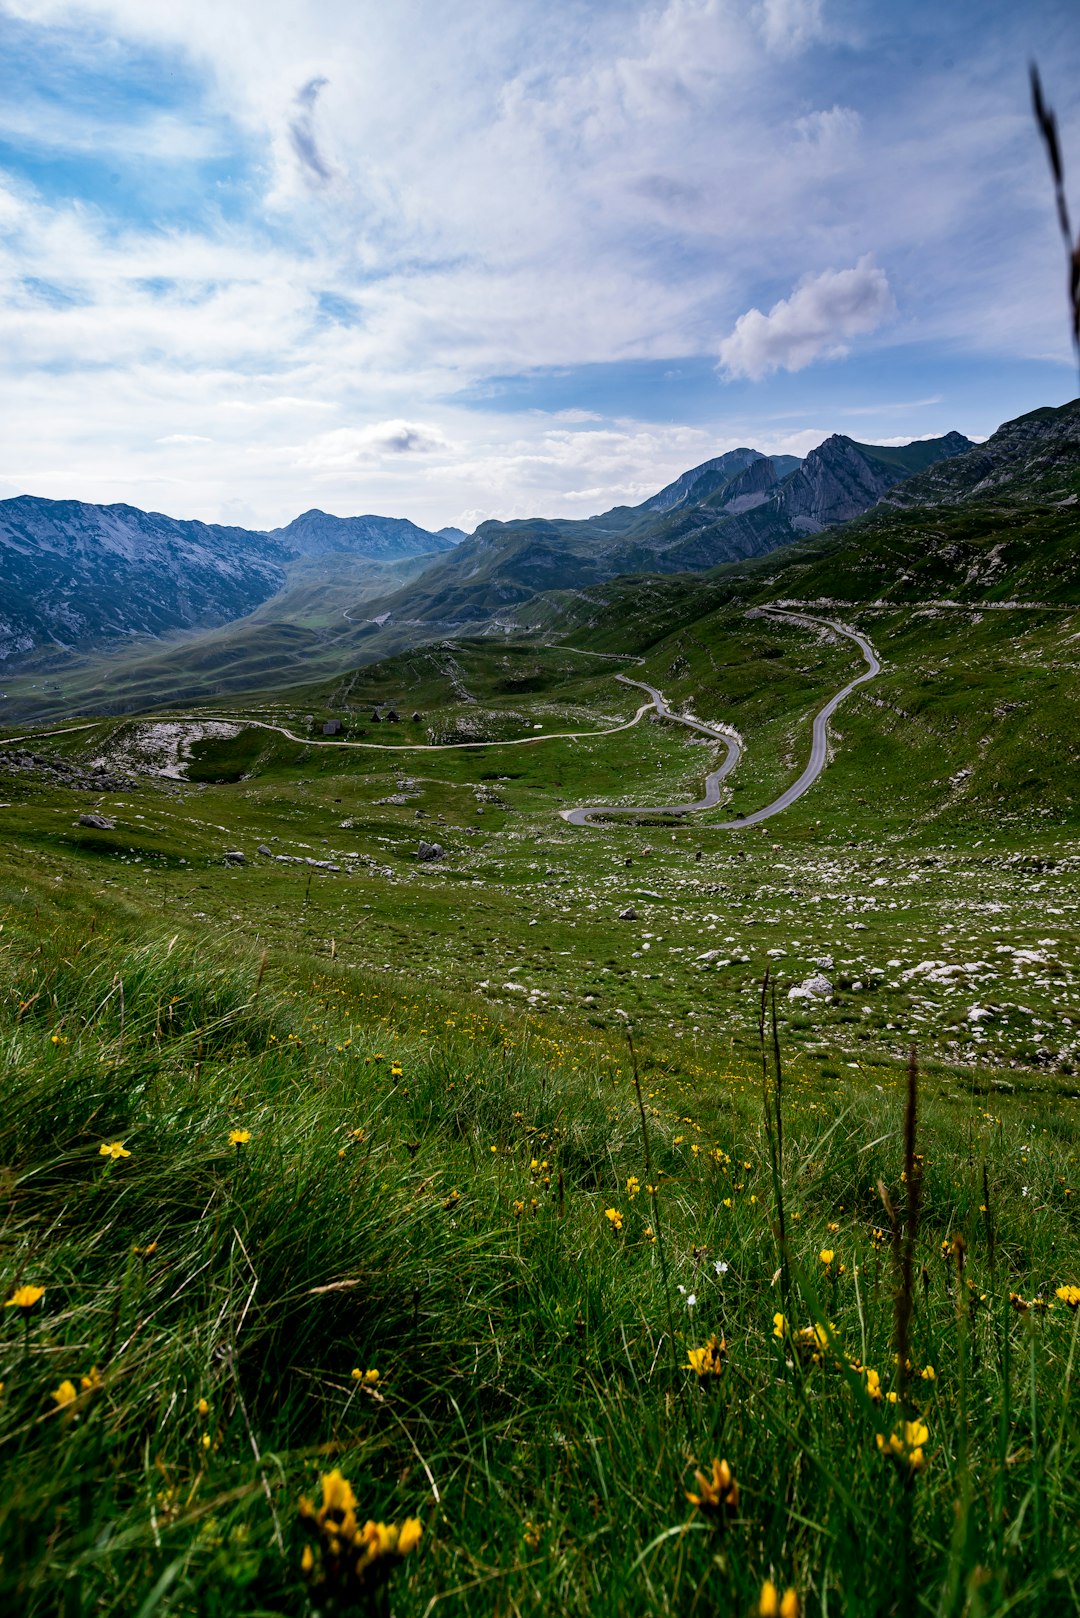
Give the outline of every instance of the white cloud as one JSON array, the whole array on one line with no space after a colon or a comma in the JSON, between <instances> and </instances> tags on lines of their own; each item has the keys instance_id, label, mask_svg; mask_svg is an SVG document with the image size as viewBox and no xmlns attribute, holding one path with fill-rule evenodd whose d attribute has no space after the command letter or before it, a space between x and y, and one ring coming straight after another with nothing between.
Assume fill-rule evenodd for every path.
<instances>
[{"instance_id":1,"label":"white cloud","mask_svg":"<svg viewBox=\"0 0 1080 1618\"><path fill-rule=\"evenodd\" d=\"M12 424L3 443L9 478L37 493L119 499L213 516L239 497L276 523L318 498L345 511L393 506L437 526L462 512L574 514L646 495L694 462L744 442L780 449L747 424L718 419L729 395L718 389L714 424L697 428L599 420L598 410L504 413L494 386L483 413L446 402L522 372L660 359L670 374L648 396L639 371L618 411L670 421L717 341L729 375L767 376L843 350L892 311L889 282L861 253L872 245L926 359L926 375L879 379L882 399L952 390L932 366L960 350L995 359L1067 353L1059 255L1045 170L1015 66L1029 52L1022 6L976 38L944 6L919 21L929 45L919 74L897 71L900 30L886 9L808 0L461 0L451 9L413 0L0 0L0 11L42 28L41 53L71 45L91 72L131 46L161 51L178 99L99 98L99 77L80 87L95 117L80 128L79 93L45 126L32 82L0 120L17 144L71 151L76 177L105 155L122 178L67 201L53 178L43 195L26 179L0 184L0 382ZM189 210L157 217L155 196L124 213L123 157L127 142L141 160L229 160L229 179L201 184ZM1054 95L1064 123L1077 99L1077 51L1062 30ZM963 71L941 71L947 38L964 37ZM613 393L568 390L557 402L591 404ZM805 420L842 422L841 411L807 405Z\"/></svg>"},{"instance_id":2,"label":"white cloud","mask_svg":"<svg viewBox=\"0 0 1080 1618\"><path fill-rule=\"evenodd\" d=\"M820 356L837 357L847 352L848 339L876 330L896 309L885 273L865 254L851 270L828 270L802 281L791 296L774 304L767 315L754 307L739 317L731 334L720 343L719 353L722 370L729 376L759 380L775 370L800 371Z\"/></svg>"},{"instance_id":3,"label":"white cloud","mask_svg":"<svg viewBox=\"0 0 1080 1618\"><path fill-rule=\"evenodd\" d=\"M762 0L757 9L758 22L765 40L770 49L786 54L799 50L822 34L822 0Z\"/></svg>"},{"instance_id":4,"label":"white cloud","mask_svg":"<svg viewBox=\"0 0 1080 1618\"><path fill-rule=\"evenodd\" d=\"M346 468L385 457L425 455L448 450L451 446L438 427L398 419L385 421L358 428L341 428L322 434L299 448L295 462L298 467L316 469Z\"/></svg>"}]
</instances>

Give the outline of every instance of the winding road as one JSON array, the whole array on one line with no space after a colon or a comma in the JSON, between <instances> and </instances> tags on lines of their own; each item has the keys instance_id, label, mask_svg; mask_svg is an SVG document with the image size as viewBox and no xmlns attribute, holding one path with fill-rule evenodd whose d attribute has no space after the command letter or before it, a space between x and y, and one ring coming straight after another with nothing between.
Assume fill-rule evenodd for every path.
<instances>
[{"instance_id":1,"label":"winding road","mask_svg":"<svg viewBox=\"0 0 1080 1618\"><path fill-rule=\"evenodd\" d=\"M857 644L866 661L866 670L848 683L825 704L814 717L810 760L798 779L770 804L741 818L713 824L715 829L741 830L759 823L785 810L806 792L822 773L828 759L828 721L852 690L876 677L882 666L868 638L857 631L831 620L819 619L806 614L764 610L768 616L815 629L827 628ZM620 675L616 677L626 683L640 686L651 694L655 712L726 743L729 752L719 768L706 777L705 798L692 803L659 807L647 806L586 806L560 811L562 818L574 826L590 825L594 817L657 815L680 816L717 806L721 783L739 761L743 749L738 739L715 728L672 712L658 690Z\"/></svg>"},{"instance_id":2,"label":"winding road","mask_svg":"<svg viewBox=\"0 0 1080 1618\"><path fill-rule=\"evenodd\" d=\"M644 814L679 815L716 807L720 800L722 782L738 763L742 755L742 741L735 732L672 712L660 691L644 682L617 675L616 679L625 684L637 687L649 693L652 702L639 711L638 717L651 708L658 715L682 724L705 735L714 742L721 741L726 744L727 754L720 766L706 776L704 797L694 803L648 809L638 806L588 806L559 811L560 815L569 825L582 826L589 824L591 816L640 816Z\"/></svg>"},{"instance_id":3,"label":"winding road","mask_svg":"<svg viewBox=\"0 0 1080 1618\"><path fill-rule=\"evenodd\" d=\"M504 740L443 743L374 743L300 736L281 725L240 716L216 714L214 720L272 731L307 747L351 748L395 753L456 751L468 748L498 748L536 745L553 739L581 740L611 735L633 728L650 712L690 728L727 749L723 762L706 776L704 797L691 803L661 806L587 805L559 811L562 820L579 827L595 824L595 817L681 816L717 807L721 796L721 785L742 758L742 740L734 730L673 712L659 689L621 674L614 676L620 682L647 692L649 698L628 721L600 730L546 733ZM761 614L818 630L827 629L857 644L867 664L866 670L846 684L814 716L810 759L799 778L770 804L741 818L713 824L715 829L741 830L779 814L800 798L822 773L828 758L828 721L852 690L876 677L882 667L872 645L862 633L836 622L802 613L764 608ZM0 739L0 746L91 728L100 721L90 722ZM206 717L178 716L169 723L204 723Z\"/></svg>"}]
</instances>

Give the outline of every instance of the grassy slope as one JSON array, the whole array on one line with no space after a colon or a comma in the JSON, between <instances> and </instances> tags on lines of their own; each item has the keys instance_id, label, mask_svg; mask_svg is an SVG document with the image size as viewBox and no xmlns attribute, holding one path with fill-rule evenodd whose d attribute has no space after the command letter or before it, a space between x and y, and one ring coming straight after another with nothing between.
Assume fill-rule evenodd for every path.
<instances>
[{"instance_id":1,"label":"grassy slope","mask_svg":"<svg viewBox=\"0 0 1080 1618\"><path fill-rule=\"evenodd\" d=\"M1046 1315L1009 1309L1008 1291L1047 1297L1078 1276L1076 1107L1043 1094L982 1100L937 1072L923 1086L924 1211L916 1259L926 1266L912 1333L913 1403L928 1427L928 1468L911 1483L876 1452L897 1412L866 1397L858 1374L802 1359L772 1331L781 1300L771 1224L773 1196L754 1068L655 1042L641 1050L658 1209L649 1205L644 1143L624 1045L568 1025L540 1030L397 976L364 976L307 953L219 952L182 925L169 942L135 882L109 899L69 863L61 893L50 879L56 862L31 855L9 872L5 896L5 1281L47 1288L27 1320L5 1313L0 1587L8 1610L30 1613L294 1613L304 1610L297 1501L333 1463L354 1481L363 1515L424 1520L423 1545L395 1576L395 1611L554 1610L599 1614L749 1609L766 1576L797 1585L808 1611L882 1612L905 1584L933 1606L1036 1612L1073 1601L1078 1444L1070 1394L1077 1318L1060 1304ZM881 1177L902 1210L901 1073L882 1068L878 1086L801 1069L786 1077L784 1177L793 1279L787 1313L793 1329L829 1320L840 1353L873 1366L893 1388L891 1270L872 1233L886 1223L875 1184ZM741 1508L723 1533L689 1508L682 1490L714 1455L728 1456L742 1485ZM699 1387L685 1355L715 1332L728 1340L725 1373ZM938 1249L960 1233L968 1262L958 1310L955 1266ZM377 1398L354 1383L352 1369L378 1368ZM648 1233L661 1218L670 1286ZM78 1399L61 1409L50 1395L68 1379ZM98 1148L115 1140L132 1155L112 1162ZM853 1568L849 1545L877 1547Z\"/></svg>"}]
</instances>

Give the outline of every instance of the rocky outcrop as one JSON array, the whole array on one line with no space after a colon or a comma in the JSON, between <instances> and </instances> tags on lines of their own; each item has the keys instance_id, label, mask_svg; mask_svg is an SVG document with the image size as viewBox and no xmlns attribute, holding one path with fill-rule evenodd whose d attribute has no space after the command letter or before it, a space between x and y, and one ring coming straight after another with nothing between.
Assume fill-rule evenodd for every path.
<instances>
[{"instance_id":1,"label":"rocky outcrop","mask_svg":"<svg viewBox=\"0 0 1080 1618\"><path fill-rule=\"evenodd\" d=\"M1025 503L1035 500L1068 502L1080 492L1080 400L1056 409L1040 409L1003 424L984 444L968 447L964 453L931 468L888 492L884 505L905 509L920 505L958 504L969 501Z\"/></svg>"},{"instance_id":2,"label":"rocky outcrop","mask_svg":"<svg viewBox=\"0 0 1080 1618\"><path fill-rule=\"evenodd\" d=\"M956 431L937 439L916 441L903 447L864 445L843 435L832 435L807 456L800 467L780 483L773 495L742 515L732 515L719 536L734 558L760 554L797 539L849 521L866 513L890 490L934 463L946 461L971 449L971 441Z\"/></svg>"},{"instance_id":3,"label":"rocky outcrop","mask_svg":"<svg viewBox=\"0 0 1080 1618\"><path fill-rule=\"evenodd\" d=\"M699 502L756 462L765 458L760 451L744 447L727 452L689 470L636 508L643 512L668 512L681 506Z\"/></svg>"},{"instance_id":4,"label":"rocky outcrop","mask_svg":"<svg viewBox=\"0 0 1080 1618\"><path fill-rule=\"evenodd\" d=\"M752 463L739 475L728 482L722 491L717 508L726 515L734 516L763 504L777 488L779 480L773 460L763 456Z\"/></svg>"},{"instance_id":5,"label":"rocky outcrop","mask_svg":"<svg viewBox=\"0 0 1080 1618\"><path fill-rule=\"evenodd\" d=\"M828 526L849 520L869 509L898 478L889 476L884 466L861 453L853 441L841 435L834 435L807 456L801 471L790 480L779 502L779 508L796 534L815 533Z\"/></svg>"}]
</instances>

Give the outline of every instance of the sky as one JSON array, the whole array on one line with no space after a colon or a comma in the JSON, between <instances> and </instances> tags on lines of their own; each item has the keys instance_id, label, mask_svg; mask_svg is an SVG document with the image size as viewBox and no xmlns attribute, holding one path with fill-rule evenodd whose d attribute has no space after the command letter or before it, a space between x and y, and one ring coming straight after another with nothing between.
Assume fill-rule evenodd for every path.
<instances>
[{"instance_id":1,"label":"sky","mask_svg":"<svg viewBox=\"0 0 1080 1618\"><path fill-rule=\"evenodd\" d=\"M271 529L307 509L407 516L429 528L532 515L579 516L642 499L687 468L736 445L802 455L834 431L881 444L958 430L983 438L1005 419L1075 395L1061 248L1046 161L1031 118L1027 62L1036 60L1059 121L1080 226L1080 12L1066 0L545 0L0 0L0 494L124 503L205 520Z\"/></svg>"}]
</instances>

